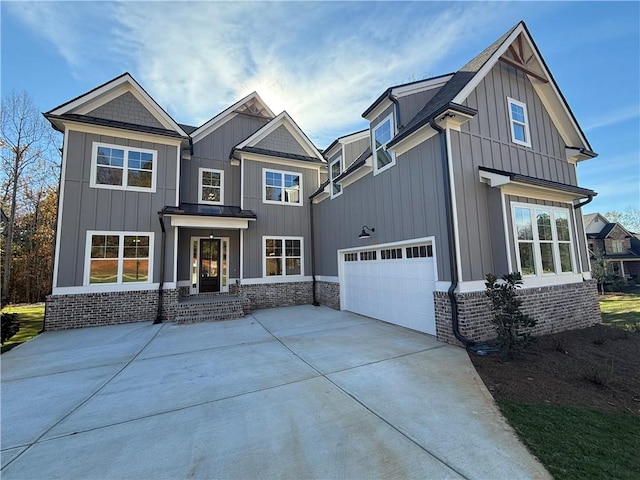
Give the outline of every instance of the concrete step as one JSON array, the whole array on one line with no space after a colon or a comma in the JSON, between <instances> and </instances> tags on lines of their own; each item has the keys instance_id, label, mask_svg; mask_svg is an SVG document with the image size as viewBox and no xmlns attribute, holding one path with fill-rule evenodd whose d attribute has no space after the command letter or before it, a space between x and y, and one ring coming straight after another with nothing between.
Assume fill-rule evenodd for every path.
<instances>
[{"instance_id":1,"label":"concrete step","mask_svg":"<svg viewBox=\"0 0 640 480\"><path fill-rule=\"evenodd\" d=\"M176 307L176 313L175 320L178 324L225 320L244 317L244 307L247 301L245 298L227 295L220 296L190 296L180 301Z\"/></svg>"}]
</instances>

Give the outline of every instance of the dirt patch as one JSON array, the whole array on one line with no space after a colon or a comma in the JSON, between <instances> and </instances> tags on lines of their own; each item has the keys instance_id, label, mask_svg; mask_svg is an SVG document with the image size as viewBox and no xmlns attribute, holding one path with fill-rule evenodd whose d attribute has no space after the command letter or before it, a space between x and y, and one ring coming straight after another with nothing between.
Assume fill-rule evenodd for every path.
<instances>
[{"instance_id":1,"label":"dirt patch","mask_svg":"<svg viewBox=\"0 0 640 480\"><path fill-rule=\"evenodd\" d=\"M470 354L471 360L485 384L496 400L510 400L527 403L587 406L606 411L632 413L640 416L640 333L624 331L601 325L597 325L589 328L536 337L535 342L521 358L504 362L496 355L484 357Z\"/></svg>"}]
</instances>

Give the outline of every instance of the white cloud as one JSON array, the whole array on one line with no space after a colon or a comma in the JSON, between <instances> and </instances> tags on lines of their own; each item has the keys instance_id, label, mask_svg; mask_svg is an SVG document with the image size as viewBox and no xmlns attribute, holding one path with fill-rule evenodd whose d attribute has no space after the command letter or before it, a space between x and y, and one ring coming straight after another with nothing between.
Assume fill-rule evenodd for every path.
<instances>
[{"instance_id":1,"label":"white cloud","mask_svg":"<svg viewBox=\"0 0 640 480\"><path fill-rule=\"evenodd\" d=\"M432 3L382 3L162 2L115 2L23 3L12 11L55 46L77 76L105 71L105 64L116 74L129 70L153 97L180 122L200 124L255 89L276 113L286 109L311 138L322 148L336 136L364 126L360 114L388 86L424 77L426 72L440 74L438 63L496 15L494 5L466 3L445 7Z\"/></svg>"},{"instance_id":2,"label":"white cloud","mask_svg":"<svg viewBox=\"0 0 640 480\"><path fill-rule=\"evenodd\" d=\"M590 131L614 125L640 117L640 106L634 105L611 112L609 112L599 116L596 121L586 126L585 131Z\"/></svg>"}]
</instances>

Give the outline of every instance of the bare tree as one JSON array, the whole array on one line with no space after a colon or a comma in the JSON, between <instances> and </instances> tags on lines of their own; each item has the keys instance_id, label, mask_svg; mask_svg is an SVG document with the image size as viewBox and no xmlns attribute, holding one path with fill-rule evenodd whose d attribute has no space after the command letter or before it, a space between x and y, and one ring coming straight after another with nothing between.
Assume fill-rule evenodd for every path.
<instances>
[{"instance_id":1,"label":"bare tree","mask_svg":"<svg viewBox=\"0 0 640 480\"><path fill-rule=\"evenodd\" d=\"M4 196L2 203L8 208L8 218L6 232L5 255L3 268L2 299L6 300L9 295L11 276L12 251L16 216L19 206L19 193L21 184L29 172L40 174L50 171L53 173L56 161L55 154L52 155L54 145L52 131L26 92L10 92L2 101L0 112L1 120L1 135L0 139L2 170L1 180Z\"/></svg>"},{"instance_id":2,"label":"bare tree","mask_svg":"<svg viewBox=\"0 0 640 480\"><path fill-rule=\"evenodd\" d=\"M607 211L604 215L609 222L622 224L625 228L634 233L640 233L640 208L629 206L622 212L617 210Z\"/></svg>"}]
</instances>

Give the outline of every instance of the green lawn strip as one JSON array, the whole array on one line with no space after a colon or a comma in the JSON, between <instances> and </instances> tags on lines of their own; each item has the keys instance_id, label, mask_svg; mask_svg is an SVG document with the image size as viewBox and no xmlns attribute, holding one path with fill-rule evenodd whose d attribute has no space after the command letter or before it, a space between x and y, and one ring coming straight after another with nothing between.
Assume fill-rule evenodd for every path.
<instances>
[{"instance_id":1,"label":"green lawn strip","mask_svg":"<svg viewBox=\"0 0 640 480\"><path fill-rule=\"evenodd\" d=\"M511 401L499 401L498 403L503 414L532 453L537 456L556 480L625 479L638 479L640 468L640 417L629 414L605 412L589 408L570 406L525 404Z\"/></svg>"},{"instance_id":2,"label":"green lawn strip","mask_svg":"<svg viewBox=\"0 0 640 480\"><path fill-rule=\"evenodd\" d=\"M20 330L2 346L2 353L36 336L42 330L44 319L44 314L45 308L44 304L36 304L34 305L12 306L6 307L2 309L2 313L17 313L19 316Z\"/></svg>"},{"instance_id":3,"label":"green lawn strip","mask_svg":"<svg viewBox=\"0 0 640 480\"><path fill-rule=\"evenodd\" d=\"M619 295L607 295L600 298L600 307L602 314L603 324L613 327L620 328L628 330L632 327L636 328L640 326L640 294L621 294Z\"/></svg>"}]
</instances>

